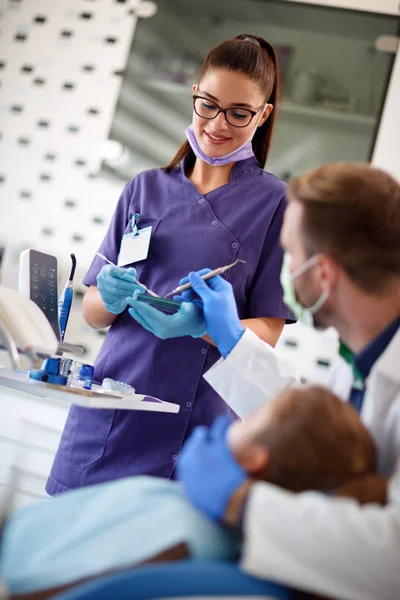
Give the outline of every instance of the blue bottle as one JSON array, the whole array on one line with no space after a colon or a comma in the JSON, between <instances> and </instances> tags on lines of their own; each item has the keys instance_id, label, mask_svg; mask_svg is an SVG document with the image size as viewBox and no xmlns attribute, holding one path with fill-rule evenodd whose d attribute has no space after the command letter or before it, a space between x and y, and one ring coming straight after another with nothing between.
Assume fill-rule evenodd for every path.
<instances>
[{"instance_id":1,"label":"blue bottle","mask_svg":"<svg viewBox=\"0 0 400 600\"><path fill-rule=\"evenodd\" d=\"M83 389L90 390L92 389L94 371L94 367L88 364L84 364L80 366L78 378L78 382L82 382L82 385Z\"/></svg>"}]
</instances>

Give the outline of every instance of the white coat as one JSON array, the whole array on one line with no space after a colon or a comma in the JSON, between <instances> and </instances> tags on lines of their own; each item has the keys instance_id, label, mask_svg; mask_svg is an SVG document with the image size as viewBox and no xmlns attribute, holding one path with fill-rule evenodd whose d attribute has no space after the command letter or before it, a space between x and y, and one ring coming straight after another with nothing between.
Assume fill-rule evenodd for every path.
<instances>
[{"instance_id":1,"label":"white coat","mask_svg":"<svg viewBox=\"0 0 400 600\"><path fill-rule=\"evenodd\" d=\"M342 600L400 600L400 329L373 367L366 382L366 390L360 416L373 435L378 449L380 474L390 477L388 506L384 507L371 504L362 506L350 499L332 498L316 492L294 494L260 481L252 487L247 503L244 521L245 541L242 562L245 571L260 578L268 578L307 591L318 593ZM218 362L205 374L205 378L233 409L242 417L251 412L281 389L295 381L293 370L278 359L273 349L247 329L241 339L226 359ZM345 401L349 399L353 378L352 371L345 361L340 358L333 370L330 389Z\"/></svg>"}]
</instances>

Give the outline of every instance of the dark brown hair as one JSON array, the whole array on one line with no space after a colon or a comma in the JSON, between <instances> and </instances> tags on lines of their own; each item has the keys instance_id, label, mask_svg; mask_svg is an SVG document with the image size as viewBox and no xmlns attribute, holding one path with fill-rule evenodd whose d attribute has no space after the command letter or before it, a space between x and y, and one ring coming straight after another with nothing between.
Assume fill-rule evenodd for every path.
<instances>
[{"instance_id":1,"label":"dark brown hair","mask_svg":"<svg viewBox=\"0 0 400 600\"><path fill-rule=\"evenodd\" d=\"M261 167L265 166L271 142L276 115L277 103L279 96L279 65L275 50L271 44L261 37L250 34L242 34L233 39L225 41L210 51L203 64L199 76L199 83L207 72L218 69L223 69L244 74L257 83L267 102L273 105L274 109L263 125L258 128L252 140L253 151ZM182 160L187 158L187 166L190 170L194 166L195 156L188 142L186 140L166 168L167 172L179 166ZM245 38L256 40L258 44L251 41Z\"/></svg>"},{"instance_id":2,"label":"dark brown hair","mask_svg":"<svg viewBox=\"0 0 400 600\"><path fill-rule=\"evenodd\" d=\"M320 386L312 385L289 388L283 391L275 398L273 406L268 407L269 415L265 429L258 436L258 441L267 447L270 454L270 460L265 473L259 475L265 480L295 492L307 490L327 490L336 488L353 479L374 471L376 464L376 452L374 443L370 434L351 405L343 402L328 390Z\"/></svg>"},{"instance_id":3,"label":"dark brown hair","mask_svg":"<svg viewBox=\"0 0 400 600\"><path fill-rule=\"evenodd\" d=\"M309 171L293 180L290 184L288 192L288 200L300 202L304 209L302 224L302 235L308 256L318 253L324 253L332 257L343 269L351 280L367 293L384 293L400 276L400 184L387 173L366 163L346 163L342 162L324 165Z\"/></svg>"}]
</instances>

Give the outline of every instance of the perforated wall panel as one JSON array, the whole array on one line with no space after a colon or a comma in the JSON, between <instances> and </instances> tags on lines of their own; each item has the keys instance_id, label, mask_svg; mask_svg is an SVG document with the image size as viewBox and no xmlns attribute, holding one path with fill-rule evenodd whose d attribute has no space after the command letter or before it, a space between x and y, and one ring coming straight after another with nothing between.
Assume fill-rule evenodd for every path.
<instances>
[{"instance_id":1,"label":"perforated wall panel","mask_svg":"<svg viewBox=\"0 0 400 600\"><path fill-rule=\"evenodd\" d=\"M98 173L115 107L137 20L138 0L0 0L0 208L0 243L6 247L2 273L2 284L16 288L19 253L23 248L31 247L57 255L62 286L69 267L69 254L74 251L78 260L77 284L85 271L104 233L116 203L122 184L99 178ZM83 325L77 306L67 334L68 339L77 342ZM101 340L84 328L85 341L96 350Z\"/></svg>"}]
</instances>

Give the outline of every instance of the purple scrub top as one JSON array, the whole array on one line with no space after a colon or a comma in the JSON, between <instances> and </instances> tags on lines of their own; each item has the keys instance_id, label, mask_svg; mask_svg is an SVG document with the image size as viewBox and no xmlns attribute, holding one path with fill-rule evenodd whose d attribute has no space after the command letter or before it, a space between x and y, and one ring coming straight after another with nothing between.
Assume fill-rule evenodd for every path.
<instances>
[{"instance_id":1,"label":"purple scrub top","mask_svg":"<svg viewBox=\"0 0 400 600\"><path fill-rule=\"evenodd\" d=\"M148 258L135 264L139 280L162 296L171 291L188 272L208 267L212 269L232 262L239 257L246 261L224 275L233 285L240 318L274 317L291 320L292 315L284 303L280 280L282 256L279 240L285 206L285 184L278 178L262 170L254 157L235 164L228 184L202 195L185 175L184 165L169 173L161 168L142 172L125 186L108 230L99 250L116 264L123 234L131 230L131 217L139 212L138 228L153 226ZM73 488L137 474L172 477L177 458L185 440L197 425L210 425L220 413L235 415L201 376L220 358L218 350L203 340L189 337L161 340L140 326L125 310L115 321L108 332L95 363L95 379L100 382L106 377L131 384L139 394L148 394L180 405L180 412L176 414L119 410L93 410L72 406L70 411L46 488L51 495ZM105 262L96 256L83 280L86 285L96 285L96 276Z\"/></svg>"}]
</instances>

